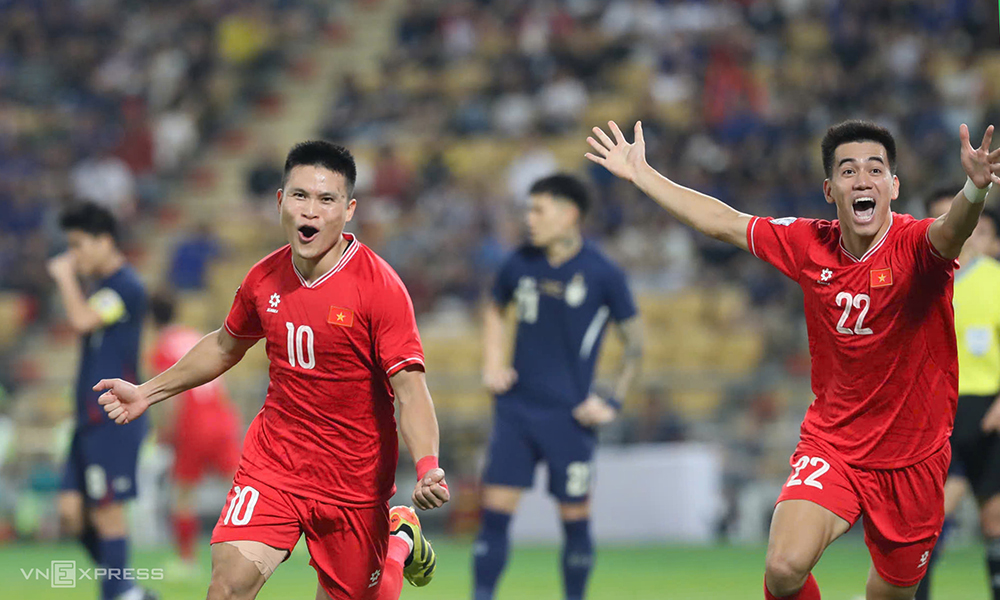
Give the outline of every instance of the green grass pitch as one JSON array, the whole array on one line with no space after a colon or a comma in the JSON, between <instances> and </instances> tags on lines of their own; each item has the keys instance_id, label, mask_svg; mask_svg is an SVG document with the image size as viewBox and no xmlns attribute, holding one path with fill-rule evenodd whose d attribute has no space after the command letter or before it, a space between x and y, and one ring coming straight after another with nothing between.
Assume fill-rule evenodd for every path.
<instances>
[{"instance_id":1,"label":"green grass pitch","mask_svg":"<svg viewBox=\"0 0 1000 600\"><path fill-rule=\"evenodd\" d=\"M600 546L588 596L589 600L744 600L761 600L762 574L764 547L696 547L674 546L616 547ZM74 589L53 589L46 580L26 580L20 569L47 568L51 560L76 560L86 567L83 551L73 544L47 545L19 544L0 547L0 597L13 600L92 600L97 597L97 586L92 582L82 582ZM498 592L498 600L561 599L557 549L552 547L515 548ZM844 539L832 545L815 571L825 600L852 600L862 598L869 560L860 539ZM949 547L936 573L933 593L936 600L988 600L982 546ZM407 600L467 600L470 595L470 542L439 542L435 544L439 556L436 577L428 587L419 589L405 586L402 597ZM289 561L280 567L258 596L263 600L313 600L317 582L303 545L298 546ZM168 576L148 586L159 592L164 600L204 598L208 580L209 566L207 546L201 545L202 575L183 582ZM135 567L153 568L165 565L171 557L170 551L139 551L133 562Z\"/></svg>"}]
</instances>

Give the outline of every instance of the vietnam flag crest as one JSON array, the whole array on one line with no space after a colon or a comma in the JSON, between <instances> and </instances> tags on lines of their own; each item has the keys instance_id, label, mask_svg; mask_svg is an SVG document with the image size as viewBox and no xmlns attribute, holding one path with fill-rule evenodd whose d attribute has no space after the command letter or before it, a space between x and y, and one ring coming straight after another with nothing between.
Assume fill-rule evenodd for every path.
<instances>
[{"instance_id":1,"label":"vietnam flag crest","mask_svg":"<svg viewBox=\"0 0 1000 600\"><path fill-rule=\"evenodd\" d=\"M892 273L890 268L883 269L870 270L870 288L887 287L893 285Z\"/></svg>"},{"instance_id":2,"label":"vietnam flag crest","mask_svg":"<svg viewBox=\"0 0 1000 600\"><path fill-rule=\"evenodd\" d=\"M346 327L353 327L353 311L350 309L340 307L332 306L331 305L327 320L329 324Z\"/></svg>"}]
</instances>

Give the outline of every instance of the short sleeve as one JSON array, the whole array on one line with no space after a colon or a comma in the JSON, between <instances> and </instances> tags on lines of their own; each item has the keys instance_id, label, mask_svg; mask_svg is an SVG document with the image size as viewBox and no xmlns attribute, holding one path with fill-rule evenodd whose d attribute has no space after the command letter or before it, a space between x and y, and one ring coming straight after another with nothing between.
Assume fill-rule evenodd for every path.
<instances>
[{"instance_id":1,"label":"short sleeve","mask_svg":"<svg viewBox=\"0 0 1000 600\"><path fill-rule=\"evenodd\" d=\"M948 259L940 254L930 241L929 234L929 227L936 219L929 218L908 223L900 234L900 246L912 259L918 270L922 271L939 270L952 270L958 265L957 261Z\"/></svg>"},{"instance_id":2,"label":"short sleeve","mask_svg":"<svg viewBox=\"0 0 1000 600\"><path fill-rule=\"evenodd\" d=\"M518 254L515 252L510 255L499 270L495 279L492 289L492 296L497 305L502 306L506 306L512 298L517 284L517 274Z\"/></svg>"},{"instance_id":3,"label":"short sleeve","mask_svg":"<svg viewBox=\"0 0 1000 600\"><path fill-rule=\"evenodd\" d=\"M612 266L608 280L608 288L606 291L607 304L610 310L611 317L617 322L623 322L634 317L637 313L636 305L625 275L623 271L615 266Z\"/></svg>"},{"instance_id":4,"label":"short sleeve","mask_svg":"<svg viewBox=\"0 0 1000 600\"><path fill-rule=\"evenodd\" d=\"M801 268L802 260L806 253L812 230L813 219L803 219L792 217L774 219L767 217L752 217L747 227L747 240L750 251L757 257L772 265L788 277L797 281Z\"/></svg>"},{"instance_id":5,"label":"short sleeve","mask_svg":"<svg viewBox=\"0 0 1000 600\"><path fill-rule=\"evenodd\" d=\"M384 274L385 281L372 296L371 315L372 330L377 361L386 374L390 377L406 366L414 364L424 365L424 356L411 299L404 285L395 272L390 271Z\"/></svg>"},{"instance_id":6,"label":"short sleeve","mask_svg":"<svg viewBox=\"0 0 1000 600\"><path fill-rule=\"evenodd\" d=\"M103 326L107 327L121 321L128 313L125 302L120 294L115 290L109 287L106 287L99 290L89 297L88 301L88 305L97 312L100 317Z\"/></svg>"},{"instance_id":7,"label":"short sleeve","mask_svg":"<svg viewBox=\"0 0 1000 600\"><path fill-rule=\"evenodd\" d=\"M251 271L237 290L232 306L224 324L228 332L234 337L240 338L257 339L264 337L264 331L257 310L253 295L253 285L251 279L253 271Z\"/></svg>"}]
</instances>

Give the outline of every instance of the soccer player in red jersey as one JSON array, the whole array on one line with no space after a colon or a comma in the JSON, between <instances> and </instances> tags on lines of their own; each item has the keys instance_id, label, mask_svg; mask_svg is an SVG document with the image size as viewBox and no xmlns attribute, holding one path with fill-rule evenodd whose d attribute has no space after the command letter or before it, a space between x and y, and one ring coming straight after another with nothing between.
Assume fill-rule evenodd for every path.
<instances>
[{"instance_id":1,"label":"soccer player in red jersey","mask_svg":"<svg viewBox=\"0 0 1000 600\"><path fill-rule=\"evenodd\" d=\"M151 405L215 379L241 359L259 339L266 338L270 381L264 405L249 427L234 484L212 536L212 573L208 599L254 598L274 569L287 558L303 532L319 582L316 598L396 600L404 577L417 586L428 582L435 568L434 555L421 532L415 513L402 507L389 510L398 455L394 399L400 400L400 433L417 465L417 481L411 499L421 509L440 507L450 498L443 470L438 467L438 424L424 375L423 354L410 298L401 280L388 264L343 228L354 215L355 162L347 150L324 141L299 143L287 154L282 188L277 195L281 224L289 243L257 263L244 278L223 327L203 338L172 367L139 387L119 379L100 381L94 389L107 391L99 398L110 418L121 424L137 418Z\"/></svg>"},{"instance_id":2,"label":"soccer player in red jersey","mask_svg":"<svg viewBox=\"0 0 1000 600\"><path fill-rule=\"evenodd\" d=\"M209 472L230 477L236 472L240 457L240 437L242 431L238 412L230 399L222 378L218 378L181 394L177 400L163 406L167 414L161 414L160 439L174 450L172 476L176 489L172 518L175 543L185 572L195 571L194 543L198 535L198 519L194 509L194 488ZM150 298L150 311L156 330L156 338L149 361L154 373L161 373L181 359L203 336L193 328L174 324L175 300L170 294L159 292Z\"/></svg>"},{"instance_id":3,"label":"soccer player in red jersey","mask_svg":"<svg viewBox=\"0 0 1000 600\"><path fill-rule=\"evenodd\" d=\"M957 401L957 356L952 298L954 260L975 228L991 183L1000 183L1000 150L989 151L994 126L987 128L980 148L971 147L967 126L960 127L961 161L968 178L965 189L955 196L947 213L938 219L919 220L889 210L901 187L895 171L896 145L888 130L866 121L848 121L829 128L822 142L825 201L836 206L838 220L761 218L741 213L720 201L669 181L646 163L641 123L635 123L635 143L628 143L616 123L608 122L614 139L597 127L588 142L595 151L586 157L632 183L683 222L705 234L752 252L800 284L803 291L815 398L802 424L800 442L791 458L792 471L774 509L767 554L764 593L766 599L819 600L819 589L811 573L826 547L864 515L865 538L873 561L866 587L867 600L911 599L943 524L943 486L950 458L949 440Z\"/></svg>"}]
</instances>

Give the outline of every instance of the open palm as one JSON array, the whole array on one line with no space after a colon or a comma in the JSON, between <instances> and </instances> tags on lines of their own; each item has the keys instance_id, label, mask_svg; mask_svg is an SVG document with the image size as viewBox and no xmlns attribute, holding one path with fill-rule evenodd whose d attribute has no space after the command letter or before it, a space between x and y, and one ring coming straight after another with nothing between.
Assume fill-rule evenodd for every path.
<instances>
[{"instance_id":1,"label":"open palm","mask_svg":"<svg viewBox=\"0 0 1000 600\"><path fill-rule=\"evenodd\" d=\"M645 149L641 122L636 122L634 130L634 143L628 143L620 129L614 121L609 121L608 126L614 137L613 141L600 127L594 127L593 131L596 137L588 137L587 141L597 154L586 152L585 157L594 162L605 167L613 174L633 183L641 169L646 166Z\"/></svg>"},{"instance_id":2,"label":"open palm","mask_svg":"<svg viewBox=\"0 0 1000 600\"><path fill-rule=\"evenodd\" d=\"M987 187L991 182L1000 185L1000 148L991 152L990 147L995 127L991 124L986 130L980 148L971 147L969 129L964 123L960 128L960 136L962 148L961 159L964 170L977 188L982 189Z\"/></svg>"}]
</instances>

